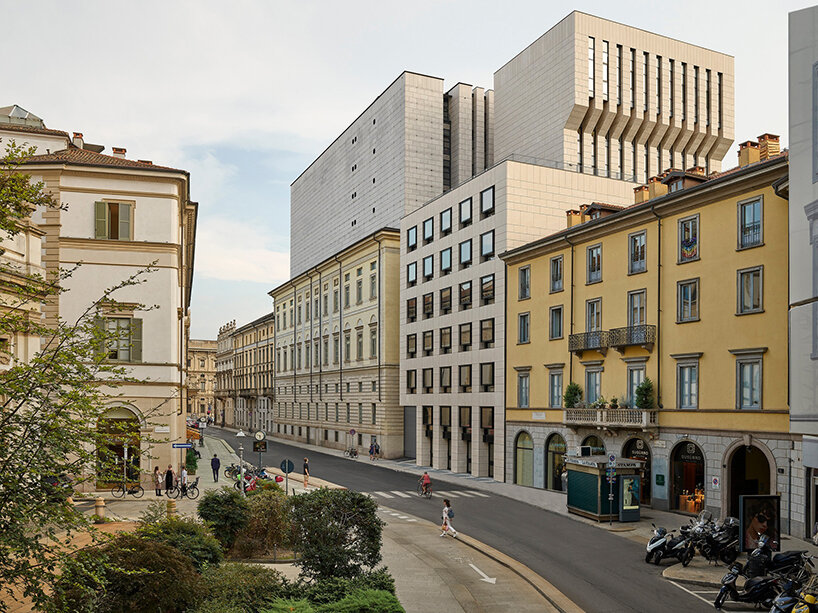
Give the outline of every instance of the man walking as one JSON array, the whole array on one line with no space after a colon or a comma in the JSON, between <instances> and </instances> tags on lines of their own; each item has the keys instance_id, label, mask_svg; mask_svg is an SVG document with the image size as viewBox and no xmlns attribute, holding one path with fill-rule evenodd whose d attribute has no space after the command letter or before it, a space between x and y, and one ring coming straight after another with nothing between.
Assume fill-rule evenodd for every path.
<instances>
[{"instance_id":1,"label":"man walking","mask_svg":"<svg viewBox=\"0 0 818 613\"><path fill-rule=\"evenodd\" d=\"M310 472L309 471L309 461L307 457L305 457L303 467L303 474L304 486L305 490L308 488Z\"/></svg>"},{"instance_id":2,"label":"man walking","mask_svg":"<svg viewBox=\"0 0 818 613\"><path fill-rule=\"evenodd\" d=\"M219 473L220 467L220 461L215 453L211 461L211 470L212 468L214 482L218 482Z\"/></svg>"}]
</instances>

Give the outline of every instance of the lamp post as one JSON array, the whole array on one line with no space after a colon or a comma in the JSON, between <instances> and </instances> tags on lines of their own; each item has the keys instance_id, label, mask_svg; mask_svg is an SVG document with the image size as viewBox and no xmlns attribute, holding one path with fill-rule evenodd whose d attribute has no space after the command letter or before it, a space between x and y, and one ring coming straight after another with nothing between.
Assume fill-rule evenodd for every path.
<instances>
[{"instance_id":1,"label":"lamp post","mask_svg":"<svg viewBox=\"0 0 818 613\"><path fill-rule=\"evenodd\" d=\"M241 429L235 436L240 440L238 449L240 460L240 480L241 486L240 490L243 496L246 496L245 487L244 470L243 453L244 449L241 442L246 436Z\"/></svg>"}]
</instances>

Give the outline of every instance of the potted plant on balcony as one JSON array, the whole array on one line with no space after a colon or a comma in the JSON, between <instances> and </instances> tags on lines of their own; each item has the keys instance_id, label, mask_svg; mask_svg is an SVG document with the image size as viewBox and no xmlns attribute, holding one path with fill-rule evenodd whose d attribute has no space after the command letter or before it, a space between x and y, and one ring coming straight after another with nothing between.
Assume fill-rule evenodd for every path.
<instances>
[{"instance_id":1,"label":"potted plant on balcony","mask_svg":"<svg viewBox=\"0 0 818 613\"><path fill-rule=\"evenodd\" d=\"M609 408L612 409L618 409L619 407L619 402L617 397L612 397L609 403Z\"/></svg>"},{"instance_id":2,"label":"potted plant on balcony","mask_svg":"<svg viewBox=\"0 0 818 613\"><path fill-rule=\"evenodd\" d=\"M634 403L636 407L641 410L648 410L654 408L653 387L653 383L649 378L645 378L642 383L641 383L636 387Z\"/></svg>"},{"instance_id":3,"label":"potted plant on balcony","mask_svg":"<svg viewBox=\"0 0 818 613\"><path fill-rule=\"evenodd\" d=\"M590 406L590 408L595 409L603 409L607 408L607 402L604 396L599 396Z\"/></svg>"},{"instance_id":4,"label":"potted plant on balcony","mask_svg":"<svg viewBox=\"0 0 818 613\"><path fill-rule=\"evenodd\" d=\"M564 395L564 408L577 408L581 401L582 395L582 388L577 383L572 381L566 388Z\"/></svg>"}]
</instances>

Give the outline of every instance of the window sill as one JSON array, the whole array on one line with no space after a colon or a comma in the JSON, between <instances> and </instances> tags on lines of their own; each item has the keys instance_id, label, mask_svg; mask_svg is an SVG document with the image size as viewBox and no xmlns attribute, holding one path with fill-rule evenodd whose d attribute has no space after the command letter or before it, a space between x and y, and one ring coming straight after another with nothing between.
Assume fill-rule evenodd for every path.
<instances>
[{"instance_id":1,"label":"window sill","mask_svg":"<svg viewBox=\"0 0 818 613\"><path fill-rule=\"evenodd\" d=\"M562 335L555 337L549 337L549 341L560 340L564 339L564 336Z\"/></svg>"},{"instance_id":2,"label":"window sill","mask_svg":"<svg viewBox=\"0 0 818 613\"><path fill-rule=\"evenodd\" d=\"M519 341L515 344L520 345L530 344L530 340L526 341Z\"/></svg>"},{"instance_id":3,"label":"window sill","mask_svg":"<svg viewBox=\"0 0 818 613\"><path fill-rule=\"evenodd\" d=\"M529 295L527 296L520 296L518 297L518 301L523 301L531 299L531 296Z\"/></svg>"},{"instance_id":4,"label":"window sill","mask_svg":"<svg viewBox=\"0 0 818 613\"><path fill-rule=\"evenodd\" d=\"M630 271L628 272L628 276L632 276L642 274L644 274L648 272L647 268L642 270Z\"/></svg>"},{"instance_id":5,"label":"window sill","mask_svg":"<svg viewBox=\"0 0 818 613\"><path fill-rule=\"evenodd\" d=\"M600 279L590 280L586 281L585 286L597 284L602 282L602 281L601 277Z\"/></svg>"},{"instance_id":6,"label":"window sill","mask_svg":"<svg viewBox=\"0 0 818 613\"><path fill-rule=\"evenodd\" d=\"M760 247L762 247L766 244L763 241L758 243L750 245L744 246L738 246L736 249L737 253L739 251L744 251Z\"/></svg>"},{"instance_id":7,"label":"window sill","mask_svg":"<svg viewBox=\"0 0 818 613\"><path fill-rule=\"evenodd\" d=\"M681 320L677 319L675 323L678 324L682 324L699 322L701 318L694 318L696 319Z\"/></svg>"},{"instance_id":8,"label":"window sill","mask_svg":"<svg viewBox=\"0 0 818 613\"><path fill-rule=\"evenodd\" d=\"M756 314L764 313L766 311L762 308L760 309L751 310L740 312L736 312L735 315L737 317Z\"/></svg>"},{"instance_id":9,"label":"window sill","mask_svg":"<svg viewBox=\"0 0 818 613\"><path fill-rule=\"evenodd\" d=\"M553 294L560 293L564 291L564 288L560 287L562 288L555 289L551 289L549 292L549 294Z\"/></svg>"},{"instance_id":10,"label":"window sill","mask_svg":"<svg viewBox=\"0 0 818 613\"><path fill-rule=\"evenodd\" d=\"M677 265L681 265L690 263L700 261L701 257L696 257L694 258L682 260L683 259L677 259Z\"/></svg>"}]
</instances>

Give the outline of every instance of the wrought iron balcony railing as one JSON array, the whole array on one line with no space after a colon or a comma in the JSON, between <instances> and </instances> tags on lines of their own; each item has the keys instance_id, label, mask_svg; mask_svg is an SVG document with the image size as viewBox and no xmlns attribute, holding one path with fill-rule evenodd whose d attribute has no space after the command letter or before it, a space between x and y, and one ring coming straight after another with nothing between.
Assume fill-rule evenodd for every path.
<instances>
[{"instance_id":1,"label":"wrought iron balcony railing","mask_svg":"<svg viewBox=\"0 0 818 613\"><path fill-rule=\"evenodd\" d=\"M656 325L637 325L611 329L608 333L608 342L609 346L621 352L628 346L643 346L651 352L656 339Z\"/></svg>"},{"instance_id":2,"label":"wrought iron balcony railing","mask_svg":"<svg viewBox=\"0 0 818 613\"><path fill-rule=\"evenodd\" d=\"M581 354L583 351L594 350L605 354L609 346L608 331L595 331L569 335L569 351Z\"/></svg>"}]
</instances>

